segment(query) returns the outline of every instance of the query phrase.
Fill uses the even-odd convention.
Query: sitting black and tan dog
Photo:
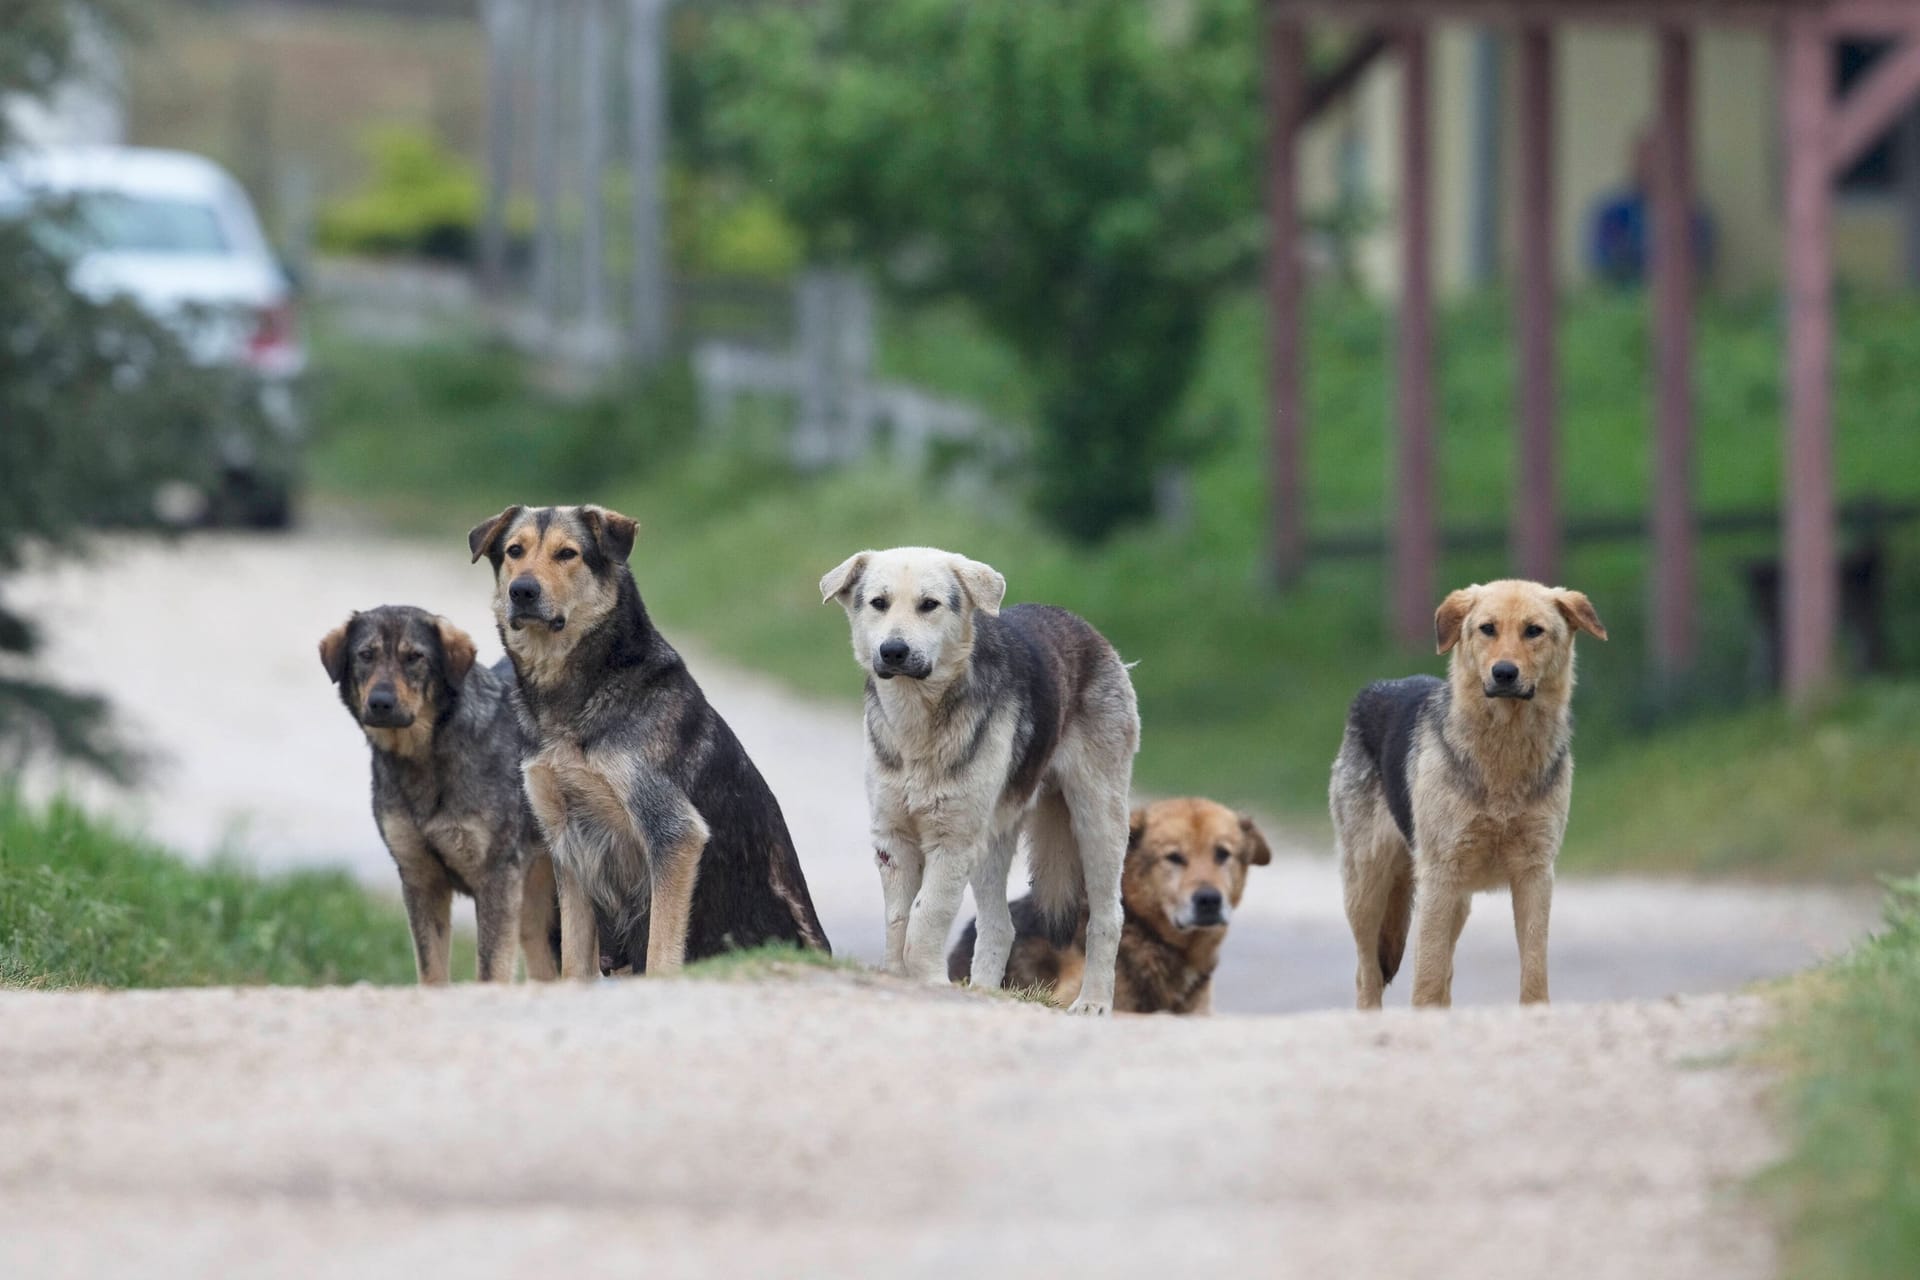
[[[1234,910],[1241,901],[1249,867],[1271,862],[1270,846],[1251,818],[1204,798],[1166,800],[1132,811],[1122,883],[1123,925],[1116,969],[1114,1009],[1118,1012],[1201,1014],[1211,1012],[1211,982]],[[1085,964],[1085,926],[1068,947],[1053,947],[1030,897],[1011,904],[1017,934],[1004,981],[1009,988],[1047,988],[1051,1002],[1063,1007],[1076,998]],[[949,974],[955,982],[968,977],[976,929],[970,922],[949,956]]]
[[[355,614],[320,640],[321,661],[372,746],[373,809],[381,834],[399,870],[420,981],[436,985],[449,980],[451,898],[456,891],[475,898],[480,980],[512,980],[516,942],[523,948],[528,976],[544,980],[558,977],[558,932],[552,867],[522,788],[521,767],[524,742],[511,702],[514,674],[504,660],[493,669],[475,665],[475,647],[465,632],[417,607],[387,606]]]

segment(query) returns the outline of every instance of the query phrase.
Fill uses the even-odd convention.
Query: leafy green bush
[[[401,907],[370,896],[342,872],[312,872],[263,877],[230,862],[197,868],[88,818],[64,803],[36,813],[13,797],[0,794],[0,985],[136,987],[266,983],[311,985],[362,981],[401,983],[414,981],[410,942]]]
[[[362,144],[371,175],[362,191],[325,207],[318,217],[317,236],[320,245],[335,252],[381,255],[403,255],[463,261],[471,259],[482,206],[481,183],[475,166],[427,132],[408,127],[387,126],[371,131]]]

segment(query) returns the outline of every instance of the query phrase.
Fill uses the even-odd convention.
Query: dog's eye
[[[888,609],[890,603],[888,599],[883,597],[876,597],[869,602],[872,608],[877,611],[884,612]]]
[[[1169,863],[1176,866],[1184,867],[1188,865],[1188,860],[1183,854],[1177,853],[1170,853],[1165,856],[1165,860]]]
[[[1483,623],[1479,628],[1480,633],[1486,636],[1493,637],[1497,635],[1497,628],[1495,624],[1491,623]]]
[[[371,662],[377,657],[377,649],[373,646],[365,646],[358,650],[356,655],[359,660],[363,662]]]
[[[557,551],[554,556],[555,560],[561,562],[571,561],[579,556],[578,551],[568,546]]]
[[[1223,845],[1215,846],[1214,855],[1217,864],[1223,865],[1230,861],[1233,855],[1231,850]]]
[[[525,553],[524,547],[518,544],[510,545],[506,552],[507,557],[511,559],[517,560],[523,557]]]
[[[923,599],[917,607],[919,613],[923,615],[929,614],[939,608],[939,601],[931,599]]]
[[[425,656],[424,652],[418,651],[409,651],[402,655],[403,661],[409,664],[417,664],[424,660]]]
[[[1537,624],[1529,624],[1524,630],[1523,634],[1525,638],[1530,639],[1537,638],[1545,633],[1545,629],[1541,626]]]

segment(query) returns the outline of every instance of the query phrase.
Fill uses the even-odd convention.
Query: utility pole
[[[632,174],[631,237],[632,241],[630,342],[633,356],[642,368],[655,366],[667,355],[671,284],[666,259],[664,225],[664,190],[667,93],[665,47],[669,0],[628,0],[629,161]]]

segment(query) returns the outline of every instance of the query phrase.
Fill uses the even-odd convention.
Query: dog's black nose
[[[367,696],[366,706],[369,713],[380,715],[391,713],[396,708],[397,700],[394,689],[388,685],[376,686]]]
[[[882,661],[889,666],[898,666],[904,663],[910,655],[910,646],[902,639],[890,639],[883,642],[879,647],[878,653]]]
[[[1508,661],[1502,661],[1494,664],[1490,671],[1495,684],[1504,686],[1511,685],[1518,679],[1519,669],[1516,664]]]
[[[525,605],[537,602],[541,594],[541,588],[538,582],[530,576],[521,576],[512,581],[507,590],[512,603]]]
[[[1218,920],[1224,900],[1220,890],[1213,887],[1202,887],[1194,892],[1191,901],[1196,918],[1202,921]]]

